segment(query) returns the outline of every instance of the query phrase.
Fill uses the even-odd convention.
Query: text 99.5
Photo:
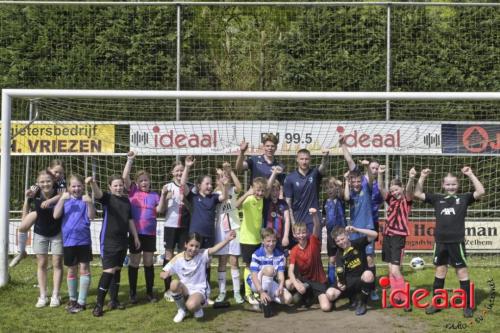
[[[287,132],[284,136],[285,138],[285,142],[288,144],[292,143],[299,144],[304,144],[302,143],[308,144],[312,143],[312,134],[310,133],[291,133]]]

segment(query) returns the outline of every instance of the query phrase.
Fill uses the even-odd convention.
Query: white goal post
[[[275,92],[253,91],[163,91],[117,90],[72,90],[50,89],[2,89],[2,111],[0,185],[0,288],[8,283],[9,208],[11,163],[11,107],[13,98],[80,98],[97,99],[101,98],[112,99],[164,99],[181,100],[185,99],[194,100],[286,100],[311,101],[320,100],[354,101],[464,101],[500,101],[500,92],[297,92],[291,91]]]

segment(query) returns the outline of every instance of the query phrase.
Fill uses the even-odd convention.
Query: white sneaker
[[[208,305],[213,305],[215,303],[214,300],[210,299],[208,299],[206,303]]]
[[[175,323],[179,323],[182,322],[185,317],[186,317],[187,313],[186,311],[182,309],[178,309],[177,313],[173,319],[173,320]]]
[[[193,317],[199,319],[204,317],[204,313],[203,308],[201,308],[195,312],[194,313],[193,315],[195,316]]]
[[[247,300],[249,304],[254,305],[259,305],[259,301],[257,300],[253,294],[252,294],[248,296],[247,295]]]
[[[27,257],[27,253],[25,252],[21,252],[16,255],[9,264],[9,268],[13,268],[14,267],[23,259]]]
[[[164,294],[164,299],[168,302],[173,302],[175,301],[172,296],[172,293],[169,291],[171,290],[167,291]]]
[[[226,297],[226,292],[223,292],[219,293],[219,294],[215,300],[216,303],[225,301]]]
[[[53,307],[59,307],[61,304],[61,299],[58,295],[57,297],[52,296],[50,301],[50,305],[48,306]]]
[[[37,302],[35,306],[38,308],[41,308],[47,306],[48,302],[48,298],[47,297],[41,298],[43,297],[38,297],[38,298]]]

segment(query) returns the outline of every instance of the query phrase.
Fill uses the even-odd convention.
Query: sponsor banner
[[[500,251],[500,221],[466,221],[465,230],[465,245],[467,250],[472,250],[476,252],[483,252]],[[434,242],[435,221],[412,220],[409,225],[410,229],[410,234],[406,239],[406,251],[417,250],[433,250]],[[383,229],[385,225],[385,220],[380,220],[380,236],[375,245],[377,250],[382,250]]]
[[[12,122],[11,133],[12,138],[11,145],[13,154],[21,155],[26,154],[76,154],[80,155],[91,154],[114,153],[115,147],[115,126],[111,124],[66,123],[36,123],[26,127],[26,123]]]
[[[442,124],[443,149],[443,153],[479,154],[500,154],[500,125],[494,125],[482,124],[478,125],[472,124]]]
[[[314,154],[319,155],[324,150],[329,150],[333,154],[342,154],[337,142],[340,136],[344,136],[347,144],[353,154],[425,154],[429,155],[441,153],[441,129],[440,124],[431,123],[395,122],[374,122],[300,121],[180,121],[179,122],[139,123],[130,125],[130,148],[142,155],[164,155],[191,154],[206,155],[237,154],[239,150],[239,144],[243,139],[249,143],[248,155],[259,154],[263,152],[261,142],[262,136],[268,133],[275,133],[279,138],[279,144],[277,150],[277,155],[294,155],[299,148],[307,148]]]

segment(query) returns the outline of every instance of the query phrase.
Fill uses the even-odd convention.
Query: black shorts
[[[311,298],[312,302],[310,303],[316,303],[318,300],[318,296],[322,294],[326,293],[327,288],[327,284],[323,283],[316,281],[306,279],[301,276],[297,265],[295,265],[294,268],[294,274],[297,280],[301,281],[304,284],[308,284],[309,286],[307,292],[306,297]]]
[[[467,267],[466,253],[465,246],[464,242],[450,243],[440,243],[436,242],[434,248],[434,258],[433,262],[435,266],[448,265],[448,264],[455,268],[460,268]]]
[[[337,248],[336,244],[331,235],[331,233],[327,233],[327,253],[329,257],[335,256],[337,252]]]
[[[375,242],[377,242],[379,238],[379,221],[377,220],[378,221],[374,221],[374,226],[373,230],[377,232],[377,235],[374,241]]]
[[[361,287],[362,283],[361,276],[357,277],[348,277],[346,280],[346,287],[344,291],[341,291],[341,296],[340,294],[339,298],[346,298],[346,297],[350,298],[355,296],[361,291]],[[337,286],[336,288],[340,290]]]
[[[306,297],[310,298],[310,303],[313,304],[317,303],[319,301],[318,298],[321,294],[325,294],[327,289],[327,285],[316,281],[305,280],[300,282],[310,285],[309,286],[306,293]]]
[[[241,244],[240,242],[241,256],[241,257],[244,263],[248,266],[250,266],[251,261],[253,253],[262,245],[260,244],[253,245],[251,244]]]
[[[188,236],[188,228],[184,228],[164,227],[164,240],[163,244],[165,249],[174,251],[177,248],[179,252],[184,250],[186,241]]]
[[[395,265],[401,265],[402,259],[403,258],[406,239],[406,237],[404,236],[392,235],[394,236],[383,236],[382,253],[382,261]]]
[[[69,267],[74,266],[80,263],[87,263],[92,261],[92,249],[91,245],[83,245],[79,246],[75,246],[63,247],[63,257],[64,265]]]
[[[105,270],[111,268],[118,267],[122,267],[123,265],[124,260],[127,254],[127,249],[117,250],[113,251],[113,250],[110,251],[105,249],[101,255],[102,265],[102,269]]]
[[[129,250],[131,254],[137,254],[143,252],[153,252],[153,254],[156,250],[156,236],[146,235],[138,235],[141,244],[139,249],[135,249],[134,239],[131,235],[129,238]]]

